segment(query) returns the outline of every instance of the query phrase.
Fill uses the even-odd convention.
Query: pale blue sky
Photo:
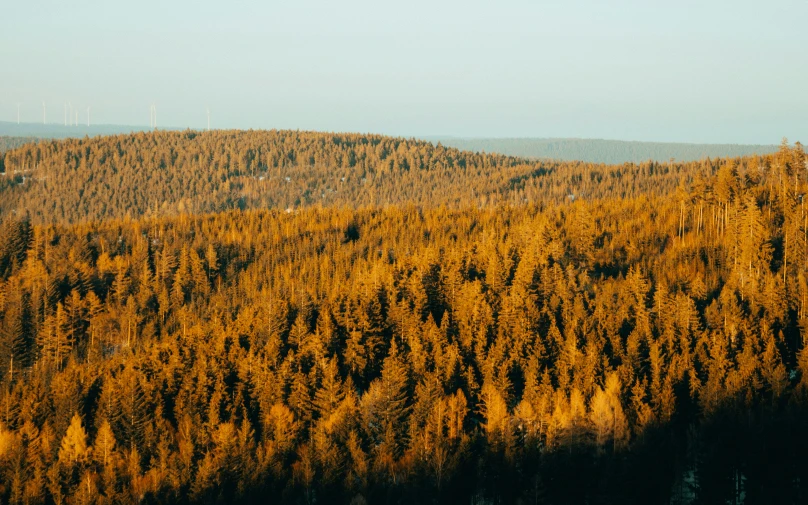
[[[320,1],[165,1],[9,0],[4,3],[0,37],[0,121],[16,118],[16,102],[22,102],[22,121],[42,121],[41,100],[48,103],[49,120],[63,122],[63,104],[68,101],[82,109],[91,104],[93,123],[149,124],[149,103],[157,103],[159,125],[204,127],[206,106],[210,106],[213,128],[288,128],[372,132],[401,135],[588,137],[634,140],[752,143],[777,143],[782,136],[808,143],[808,0],[726,1],[513,1]]]

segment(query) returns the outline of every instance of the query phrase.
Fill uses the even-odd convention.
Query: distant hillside
[[[475,153],[413,140],[372,135],[285,131],[215,131],[165,131],[76,139],[50,140],[26,144],[0,155],[0,214],[8,212],[27,213],[37,222],[71,222],[100,219],[219,211],[234,208],[266,208],[285,209],[313,206],[350,207],[400,205],[463,207],[534,202],[556,203],[579,199],[620,198],[669,194],[695,178],[711,175],[726,159],[713,159],[711,163],[695,162],[625,164],[618,166],[575,161],[533,160],[497,154]]]
[[[527,159],[548,159],[613,164],[632,162],[638,163],[651,160],[660,162],[673,161],[697,161],[708,157],[717,158],[737,157],[757,154],[761,155],[777,152],[779,145],[702,144],[647,142],[593,139],[559,138],[542,139],[538,138],[470,138],[448,137],[424,137],[425,140],[466,151],[495,153]],[[54,139],[77,138],[125,134],[150,131],[149,127],[134,125],[92,125],[64,126],[59,124],[17,123],[0,121],[0,153],[36,139]],[[160,131],[181,131],[184,129],[172,127],[159,127]]]
[[[644,142],[591,139],[487,138],[463,138],[442,137],[428,139],[434,142],[463,150],[482,151],[526,158],[545,158],[563,160],[577,160],[591,162],[617,164],[626,162],[659,161],[668,161],[672,159],[679,161],[695,161],[710,157],[736,157],[757,154],[767,154],[777,151],[778,146],[772,145],[700,144]]]

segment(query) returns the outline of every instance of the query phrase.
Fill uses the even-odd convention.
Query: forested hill
[[[295,209],[317,205],[343,207],[406,205],[460,207],[540,202],[555,203],[576,199],[621,198],[670,194],[683,184],[711,174],[724,164],[759,166],[767,162],[762,158],[674,163],[647,162],[640,164],[606,165],[583,162],[535,161],[496,154],[475,153],[419,141],[373,135],[316,133],[292,131],[159,131],[102,137],[39,142],[8,151],[0,159],[0,213],[28,214],[34,222],[70,222],[149,215],[160,216],[250,208]]]
[[[705,144],[646,142],[595,139],[555,138],[546,139],[532,138],[465,138],[441,137],[431,140],[463,150],[493,152],[528,158],[542,158],[564,160],[577,160],[607,163],[641,162],[649,160],[662,161],[676,160],[681,161],[694,161],[709,157],[734,157],[775,152],[779,147],[772,145]]]
[[[354,504],[470,503],[475,504],[803,504],[808,490],[808,214],[802,200],[808,189],[805,153],[798,147],[761,159],[721,162],[715,172],[668,195],[477,208],[475,200],[463,209],[400,207],[361,209],[311,208],[292,213],[252,210],[50,226],[12,218],[0,224],[0,503],[31,504]],[[181,135],[121,137],[106,144],[58,144],[39,161],[45,168],[68,163],[76,192],[120,185],[143,157],[167,185],[197,169],[196,181],[222,177],[201,167],[211,164],[248,174],[273,160],[272,153],[341,174],[372,173],[363,160],[392,159],[384,173],[425,174],[410,191],[428,192],[431,173],[469,173],[470,185],[489,180],[480,174],[525,170],[517,159],[472,155],[394,139],[281,133],[244,135],[220,133],[198,143]],[[653,166],[609,184],[621,188],[673,171],[673,167]],[[448,190],[463,194],[461,174]],[[619,169],[602,166],[593,181]],[[65,199],[68,189],[48,188]],[[337,153],[360,154],[343,162]],[[42,183],[55,175],[43,167]],[[83,169],[97,176],[78,180]]]

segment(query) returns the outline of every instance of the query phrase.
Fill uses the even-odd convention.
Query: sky
[[[808,142],[808,0],[729,1],[587,0],[480,1],[474,0],[342,0],[227,1],[141,0],[136,2],[72,0],[7,0],[0,30],[0,120],[16,121],[18,102],[22,122],[42,121],[44,100],[49,122],[64,122],[64,103],[72,103],[84,124],[88,105],[93,123],[148,125],[150,103],[157,106],[159,126],[205,128],[208,108],[213,128],[279,128],[380,133],[407,136],[512,137],[568,137],[680,142],[777,144],[782,137]]]

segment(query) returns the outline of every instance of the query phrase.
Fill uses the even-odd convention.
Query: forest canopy
[[[149,133],[42,142],[13,149],[0,158],[0,213],[28,214],[35,223],[69,222],[143,216],[174,216],[186,213],[215,212],[232,209],[274,208],[283,210],[314,206],[341,207],[408,205],[458,208],[543,202],[556,204],[579,198],[627,198],[668,195],[697,178],[709,176],[730,160],[609,165],[580,162],[532,161],[503,155],[468,152],[416,140],[369,135],[282,131],[160,131]],[[749,164],[763,164],[763,158],[749,158]]]
[[[405,139],[296,132],[164,132],[26,145],[5,154],[0,207],[0,501],[13,503],[218,503],[275,501],[285,503],[797,503],[808,491],[808,416],[805,407],[808,394],[808,215],[802,198],[808,189],[807,159],[799,143],[770,155],[683,163],[602,165],[573,162],[533,162],[505,156],[470,153]]]

